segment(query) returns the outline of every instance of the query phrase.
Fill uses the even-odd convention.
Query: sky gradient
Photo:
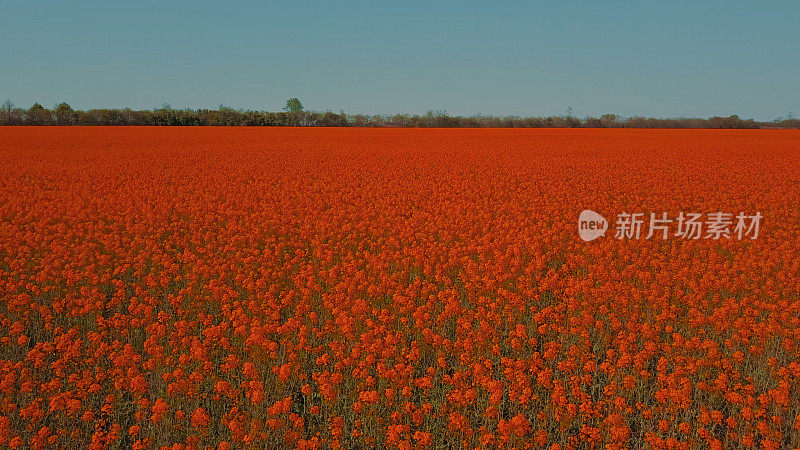
[[[48,107],[64,100],[77,109],[100,107],[154,108],[166,103],[175,108],[215,108],[219,106],[277,111],[289,97],[299,97],[309,110],[372,114],[423,113],[430,109],[446,110],[450,115],[508,115],[531,116],[563,115],[570,105],[576,117],[614,113],[624,116],[697,117],[737,114],[744,119],[771,120],[791,112],[800,116],[800,1],[605,1],[539,2],[415,1],[390,2],[341,0],[336,2],[280,1],[269,2],[149,1],[128,2],[0,0],[0,100],[9,99],[25,109],[36,101]]]

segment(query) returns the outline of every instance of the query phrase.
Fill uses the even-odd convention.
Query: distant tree
[[[783,128],[800,128],[800,119],[784,119],[779,122],[778,121],[778,126],[782,127]]]
[[[4,124],[12,124],[14,121],[14,104],[8,98],[2,105],[2,119]]]
[[[564,122],[564,126],[572,128],[576,128],[581,126],[581,122],[578,118],[571,116],[569,116],[565,118]]]
[[[67,125],[74,124],[77,120],[78,115],[70,106],[68,103],[63,102],[55,107],[54,112],[54,117],[57,124],[62,125]]]
[[[344,114],[338,114],[328,111],[318,117],[317,125],[322,126],[333,126],[340,127],[347,126],[347,120]]]
[[[154,121],[153,125],[161,125],[172,126],[181,125],[179,116],[178,111],[175,111],[168,103],[164,103],[161,108],[157,108],[153,110],[152,119]]]
[[[25,115],[25,120],[26,124],[35,125],[49,125],[52,119],[51,112],[38,103],[34,103],[28,110]]]
[[[369,126],[370,125],[368,117],[362,114],[357,114],[350,117],[350,120],[353,125],[354,126],[358,127],[362,127]]]
[[[747,120],[743,120],[737,115],[732,115],[727,117],[721,117],[715,116],[708,119],[707,123],[709,128],[721,128],[725,129],[744,128],[756,128],[759,126],[751,119]]]
[[[284,109],[286,112],[293,113],[298,113],[303,111],[303,106],[298,98],[289,98],[286,102]]]
[[[584,125],[587,127],[592,128],[600,128],[604,127],[602,120],[594,117],[586,117],[584,121]]]
[[[388,126],[411,127],[593,127],[656,128],[800,128],[800,120],[782,117],[772,122],[757,122],[751,119],[743,119],[737,116],[701,118],[669,118],[621,117],[608,113],[598,118],[593,117],[577,118],[569,110],[567,115],[544,117],[494,116],[473,115],[469,117],[449,115],[445,110],[429,110],[425,115],[346,115],[342,109],[338,114],[331,111],[321,112],[305,111],[299,99],[293,98],[286,102],[285,111],[276,112],[241,110],[219,105],[218,109],[174,109],[168,104],[146,110],[110,109],[73,110],[67,103],[57,104],[51,111],[37,103],[27,110],[16,107],[8,100],[0,105],[0,125],[17,125],[21,124],[40,125],[54,124],[63,125],[142,125],[197,126],[207,125],[228,126],[351,126],[378,127]]]
[[[241,112],[229,107],[223,105],[219,105],[219,125],[230,126],[242,125],[244,116]]]
[[[600,117],[600,121],[603,127],[614,127],[618,125],[618,116],[615,114],[605,114]]]

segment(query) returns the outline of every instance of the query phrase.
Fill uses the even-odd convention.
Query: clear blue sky
[[[729,115],[768,121],[791,111],[800,116],[800,1],[519,1],[515,2],[410,0],[394,1],[208,1],[202,0],[72,1],[0,0],[0,96],[26,108],[36,101],[48,107],[65,100],[75,108],[112,107],[152,108],[167,103],[175,108],[228,107],[279,111],[287,98],[297,95],[308,109],[368,113],[424,113],[429,109],[442,109],[451,114],[532,115],[562,115],[570,105],[577,117],[610,113],[663,117]]]

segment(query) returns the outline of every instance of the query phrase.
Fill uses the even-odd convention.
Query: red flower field
[[[675,448],[800,447],[800,131],[770,130],[470,129],[0,127],[0,447],[23,448],[476,448]],[[646,221],[640,239],[616,239],[613,231],[588,243],[578,236],[578,215],[588,208],[613,221],[618,214],[761,213],[758,238],[686,239],[675,235],[647,239]]]

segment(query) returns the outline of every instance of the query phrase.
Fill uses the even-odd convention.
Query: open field
[[[109,448],[192,447],[319,448],[630,447],[800,447],[800,130],[445,129],[89,127],[0,127],[0,447]],[[588,243],[578,236],[578,215],[588,208],[613,221],[620,214],[761,213],[759,236],[686,239],[673,235],[647,238],[647,220],[638,239],[616,239],[613,231]]]

